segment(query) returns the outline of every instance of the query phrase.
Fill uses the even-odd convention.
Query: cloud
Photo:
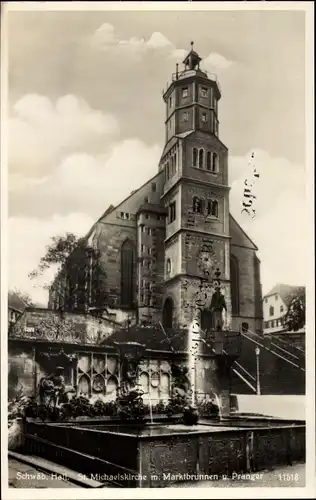
[[[63,215],[75,211],[83,211],[92,216],[98,217],[110,203],[118,203],[132,191],[144,183],[158,171],[158,163],[161,153],[161,149],[159,145],[148,146],[138,139],[127,139],[113,144],[109,154],[101,154],[75,153],[64,157],[49,175],[39,179],[29,178],[20,174],[11,176],[9,184],[11,202],[14,208],[17,204],[24,209],[22,214],[40,218],[49,216],[57,210]]]
[[[45,219],[39,219],[36,217],[11,217],[8,224],[9,242],[9,269],[8,273],[9,287],[18,289],[29,293],[33,300],[41,303],[47,305],[48,293],[41,287],[51,281],[55,270],[51,269],[46,272],[43,277],[33,281],[28,278],[28,274],[39,264],[40,258],[45,254],[45,248],[50,242],[51,237],[55,235],[62,235],[67,232],[72,232],[80,236],[88,230],[95,221],[86,214],[80,213],[71,213],[63,217],[57,214]]]
[[[230,210],[232,214],[246,232],[258,246],[261,263],[261,270],[263,289],[266,293],[275,283],[280,282],[305,285],[307,275],[307,240],[305,228],[302,221],[306,220],[307,212],[305,193],[305,177],[304,166],[294,164],[283,158],[272,158],[268,153],[261,150],[253,150],[243,157],[231,157],[229,165],[230,183],[231,187],[230,198]],[[245,213],[241,213],[245,183],[246,178],[251,185],[251,191],[257,197],[253,201],[253,206],[257,212],[254,219]],[[259,177],[253,178],[254,166]],[[253,152],[255,158],[250,158]]]
[[[202,63],[204,68],[208,71],[219,70],[225,70],[232,66],[233,62],[227,59],[223,56],[217,53],[211,53],[205,58],[204,58]]]
[[[121,54],[132,55],[139,58],[143,55],[154,51],[159,52],[164,56],[182,61],[189,51],[181,48],[176,48],[174,44],[160,32],[153,32],[147,41],[143,38],[133,37],[127,40],[121,39],[116,35],[114,26],[108,23],[104,23],[94,32],[90,39],[91,47],[96,50],[117,52]],[[225,57],[217,53],[210,53],[203,61],[203,67],[207,70],[223,70],[227,69],[232,65],[232,61],[227,60]]]
[[[48,171],[52,164],[57,162],[61,156],[74,152],[93,150],[101,144],[105,144],[119,135],[119,129],[118,122],[114,116],[91,108],[83,99],[73,95],[68,95],[61,97],[54,103],[47,97],[35,94],[26,94],[14,104],[9,122],[9,163],[11,172],[27,172],[27,175],[34,175],[38,177]]]

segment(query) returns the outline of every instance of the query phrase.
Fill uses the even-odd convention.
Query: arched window
[[[212,158],[212,172],[217,172],[218,170],[218,157],[217,153],[213,153]]]
[[[239,314],[239,272],[238,259],[233,255],[231,255],[230,260],[230,268],[231,290],[232,315],[238,316]]]
[[[134,245],[131,240],[127,239],[123,244],[121,248],[121,305],[127,307],[132,307],[134,295]]]
[[[163,307],[163,312],[162,316],[163,327],[167,329],[172,328],[173,324],[173,313],[174,305],[173,301],[169,296],[165,301]]]
[[[212,164],[212,154],[209,150],[207,153],[206,160],[206,166],[207,170],[211,170]]]
[[[218,203],[217,201],[213,201],[212,203],[211,210],[211,215],[215,217],[218,217]]]
[[[200,149],[199,150],[199,168],[203,168],[204,166],[204,149],[202,148]]]
[[[193,167],[196,167],[197,166],[197,162],[198,152],[197,148],[194,147],[193,149],[192,156],[193,156],[192,161]]]
[[[166,180],[169,180],[170,176],[169,167],[169,162],[167,162],[166,165]]]
[[[169,275],[170,275],[171,271],[171,261],[169,257],[166,262],[166,274]]]

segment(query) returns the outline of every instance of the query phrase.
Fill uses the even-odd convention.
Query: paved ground
[[[268,487],[305,487],[305,464],[296,464],[292,466],[276,469],[273,471],[264,471],[248,477],[236,477],[233,479],[221,479],[214,481],[210,480],[206,481],[193,481],[177,483],[169,486],[175,488],[184,487],[189,488],[204,487]],[[78,488],[79,486],[71,482],[62,476],[42,472],[34,467],[10,458],[9,461],[9,487],[14,488]]]

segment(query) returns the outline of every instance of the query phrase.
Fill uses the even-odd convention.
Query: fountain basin
[[[26,426],[26,451],[63,464],[93,479],[111,483],[115,486],[128,487],[165,487],[175,482],[210,478],[214,480],[222,478],[224,474],[255,472],[278,465],[287,465],[297,461],[305,461],[305,423],[301,421],[287,421],[278,419],[258,418],[231,418],[224,421],[217,421],[202,419],[198,425],[190,426],[178,423],[150,424],[95,422],[50,423],[28,422]]]

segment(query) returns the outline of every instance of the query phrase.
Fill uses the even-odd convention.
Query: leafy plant
[[[148,405],[145,405],[142,398],[142,392],[137,390],[133,390],[127,394],[119,396],[117,399],[118,411],[118,415],[121,419],[126,420],[132,419],[135,420],[144,420],[145,416],[149,413],[149,409]]]
[[[165,409],[165,413],[169,416],[181,413],[183,413],[188,404],[188,400],[186,395],[175,394],[169,401]]]
[[[24,418],[25,410],[29,404],[29,398],[23,393],[23,388],[19,388],[16,392],[14,396],[8,402],[8,425],[10,428],[13,422],[20,418]]]
[[[207,401],[205,400],[199,403],[198,403],[197,407],[200,415],[206,416],[217,417],[219,413],[219,407],[211,401]]]

